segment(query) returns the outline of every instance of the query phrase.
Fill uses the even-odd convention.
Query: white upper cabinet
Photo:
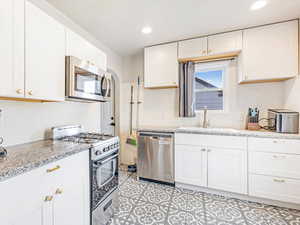
[[[207,37],[202,37],[204,38],[199,38],[182,41],[179,42],[178,47],[178,58],[181,59],[190,58],[194,58],[204,56],[208,55],[207,54]]]
[[[243,31],[234,31],[236,32],[231,32],[215,35],[209,36],[208,39],[208,55],[214,55],[225,54],[233,52],[237,52],[242,50]]]
[[[177,57],[177,43],[170,43],[172,44],[167,44],[150,47],[144,49],[144,84],[145,88],[154,88],[173,87],[177,87],[179,82],[178,71],[179,71]]]
[[[69,56],[74,56],[80,59],[89,61],[94,64],[98,67],[105,71],[107,70],[107,59],[106,54],[91,44],[86,40],[79,35],[69,29],[66,29],[66,55]]]
[[[245,83],[255,81],[281,80],[290,78],[298,75],[298,41],[298,28],[299,30],[298,20],[281,23],[244,30],[243,41],[243,51],[241,59],[242,67],[243,67],[240,79],[240,83]]]
[[[1,0],[0,15],[0,58],[1,65],[0,86],[0,96],[9,97],[24,97],[24,0]]]
[[[26,15],[25,19],[26,23],[25,29],[26,65],[25,67],[26,81],[25,85],[26,89],[25,97],[29,98],[56,101],[64,101],[65,93],[65,27],[30,2],[26,1]]]
[[[220,34],[210,36],[201,38],[187,40],[179,42],[178,58],[181,59],[193,58],[202,57],[209,57],[215,55],[219,55],[238,52],[242,50],[242,42],[243,34],[242,36],[243,31],[237,31],[235,32],[231,32]]]

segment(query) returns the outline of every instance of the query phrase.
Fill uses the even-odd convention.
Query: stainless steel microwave
[[[94,101],[103,102],[110,101],[111,95],[111,75],[107,73],[88,61],[81,60],[73,56],[66,56],[66,99],[71,100],[77,101],[96,102]]]

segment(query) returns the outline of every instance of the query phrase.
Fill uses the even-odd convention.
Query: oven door
[[[75,57],[69,56],[66,59],[66,95],[68,98],[83,99],[90,101],[106,101],[106,99],[109,94],[109,87],[107,92],[105,88],[110,85],[106,78],[105,72],[99,69],[94,65],[87,61],[83,61]]]
[[[114,154],[107,157],[106,158],[95,161],[92,162],[93,166],[92,167],[92,202],[92,209],[95,210],[100,203],[111,193],[118,188],[118,153],[114,153]]]
[[[107,184],[113,179],[116,173],[117,167],[117,160],[118,154],[116,154],[114,155],[109,157],[104,160],[101,160],[94,162],[96,169],[96,176],[97,188],[100,189],[104,187]]]

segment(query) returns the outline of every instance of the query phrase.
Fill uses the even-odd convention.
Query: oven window
[[[100,95],[101,95],[101,82],[102,81],[98,80],[98,76],[93,74],[83,74],[81,70],[80,73],[76,73],[75,76],[75,87],[76,91],[78,91],[91,94]]]
[[[97,179],[98,187],[100,188],[108,182],[114,175],[115,166],[116,160],[110,160],[110,161],[100,166],[97,171]]]

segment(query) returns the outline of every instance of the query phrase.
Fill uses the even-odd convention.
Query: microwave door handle
[[[107,97],[109,92],[110,86],[110,84],[109,79],[104,76],[103,79],[102,85],[101,89],[103,90],[103,85],[104,81],[106,85],[106,90],[104,94],[103,93],[103,97]]]

